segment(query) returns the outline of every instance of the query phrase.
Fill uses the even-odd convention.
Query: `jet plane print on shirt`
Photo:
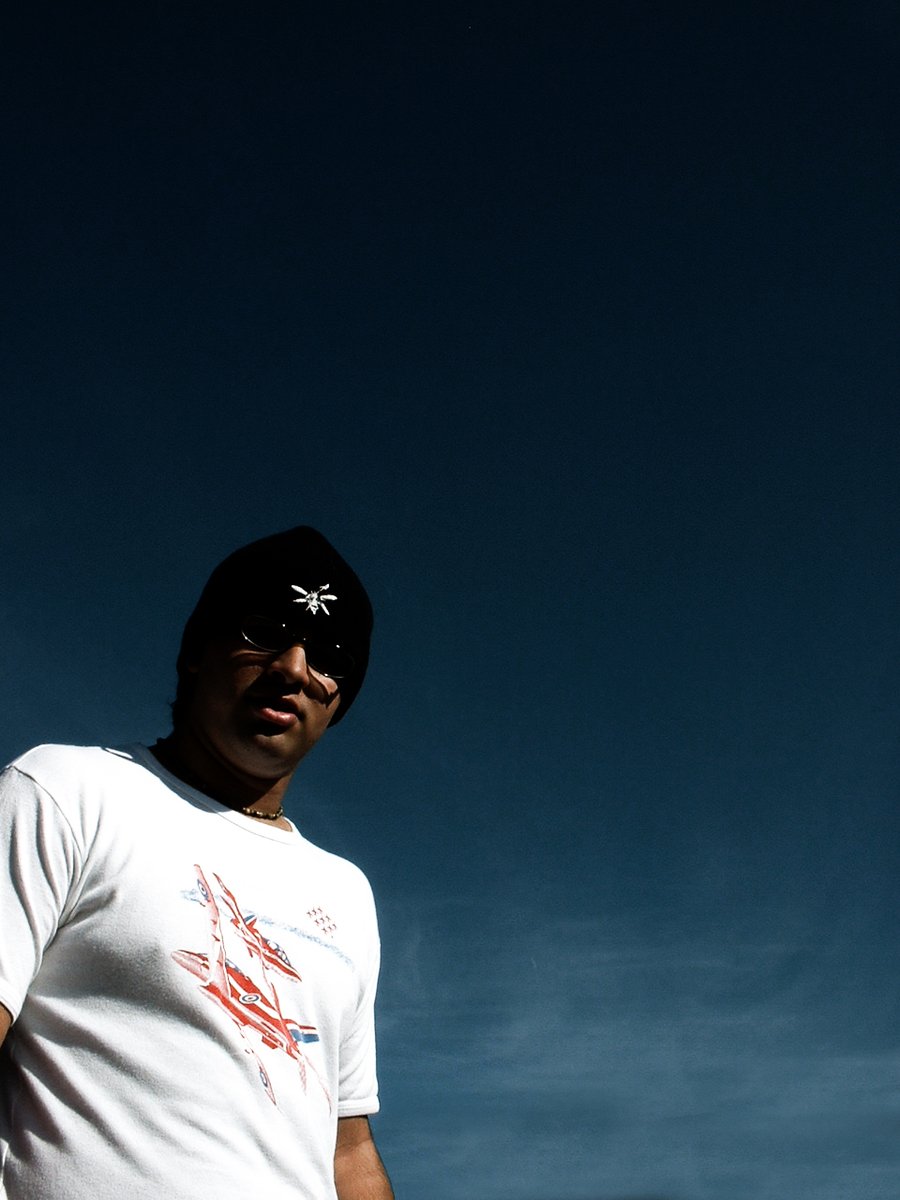
[[[219,891],[214,891],[200,866],[195,864],[197,890],[209,917],[209,952],[182,950],[172,951],[173,960],[201,981],[198,987],[234,1021],[246,1043],[246,1051],[255,1059],[262,1084],[273,1103],[277,1103],[270,1079],[258,1052],[263,1047],[281,1051],[296,1063],[305,1091],[311,1071],[331,1109],[331,1096],[302,1047],[320,1040],[315,1027],[301,1024],[283,1013],[273,974],[297,983],[303,982],[283,948],[259,932],[255,915],[245,918],[233,894],[218,875],[212,874]]]

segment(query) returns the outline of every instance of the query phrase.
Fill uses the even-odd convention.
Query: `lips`
[[[286,729],[300,720],[300,710],[298,702],[295,698],[281,694],[249,694],[247,699],[254,713],[261,719],[269,723]]]

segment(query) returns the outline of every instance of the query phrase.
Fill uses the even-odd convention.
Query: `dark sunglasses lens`
[[[282,623],[270,618],[260,617],[251,617],[244,620],[241,630],[244,639],[256,648],[271,652],[281,652],[293,643],[294,634]]]
[[[315,642],[305,642],[308,665],[315,671],[334,679],[343,679],[353,672],[354,658],[339,645]]]
[[[296,630],[273,618],[254,616],[243,619],[241,630],[243,638],[255,648],[272,653],[280,653],[296,643],[305,647],[308,665],[316,672],[334,679],[344,678],[353,672],[355,658],[339,645],[305,637]]]

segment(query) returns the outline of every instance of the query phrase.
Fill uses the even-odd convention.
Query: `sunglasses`
[[[355,658],[339,644],[322,637],[298,629],[277,619],[261,616],[250,616],[243,620],[240,630],[242,638],[254,648],[269,653],[280,654],[297,643],[303,646],[309,668],[316,673],[336,680],[343,679],[352,673],[355,665]]]

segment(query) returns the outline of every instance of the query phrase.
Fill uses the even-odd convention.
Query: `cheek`
[[[323,705],[323,717],[324,723],[323,728],[327,728],[335,718],[340,708],[341,702],[341,695],[339,690],[328,696],[326,704]]]
[[[317,706],[317,711],[308,718],[306,727],[308,740],[310,745],[315,744],[326,731],[336,711],[336,705],[328,708]]]
[[[198,680],[211,692],[218,691],[224,694],[238,694],[262,672],[262,667],[258,662],[248,661],[248,656],[235,653],[233,649],[229,651],[214,644],[209,647],[195,669]]]
[[[227,661],[214,661],[202,661],[195,674],[194,703],[195,711],[201,714],[221,714],[227,712],[253,680],[258,671],[247,667],[239,668]]]

